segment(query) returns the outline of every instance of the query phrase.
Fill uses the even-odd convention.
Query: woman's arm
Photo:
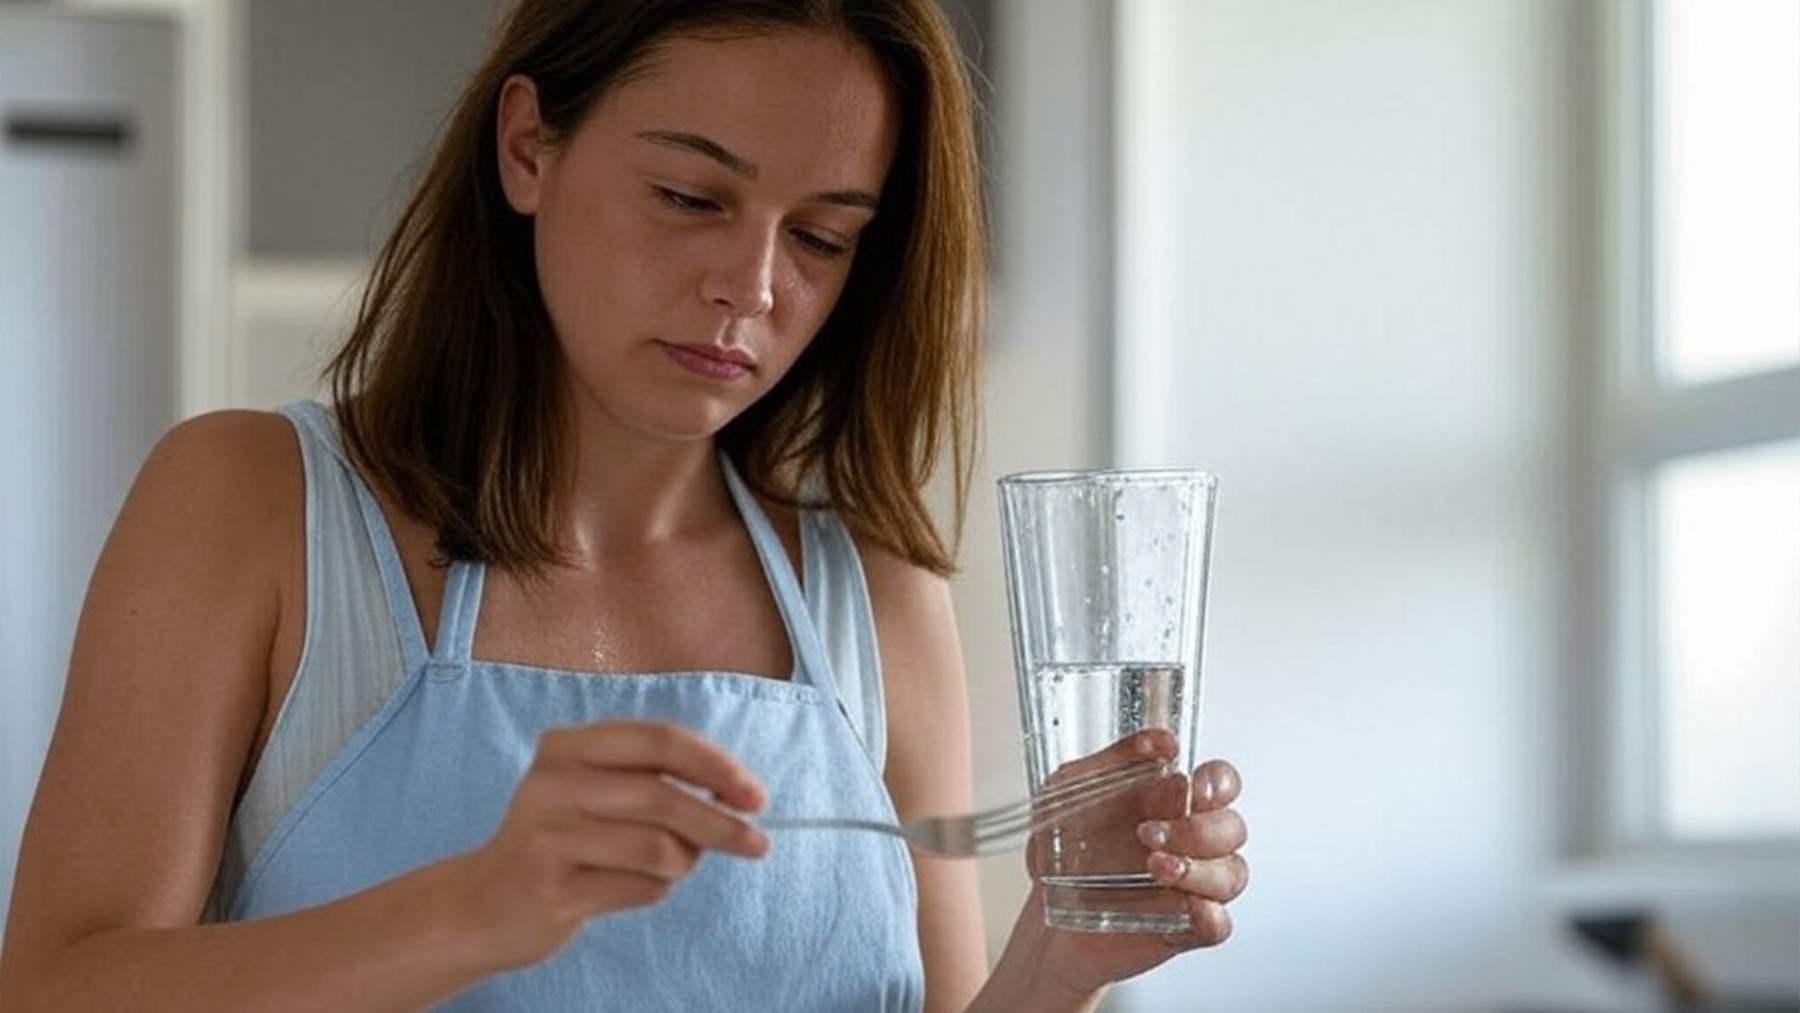
[[[92,578],[76,641],[63,706],[24,839],[0,969],[0,1008],[12,1011],[404,1011],[425,1008],[498,971],[535,962],[559,949],[588,917],[654,902],[710,847],[753,856],[767,847],[760,835],[667,785],[657,775],[666,770],[745,810],[761,806],[761,789],[734,760],[679,728],[617,721],[547,734],[496,835],[482,847],[317,908],[245,923],[197,926],[212,882],[233,800],[269,705],[271,669],[294,665],[304,601],[303,474],[293,430],[278,416],[234,412],[178,426],[152,453],[128,498]]]
[[[970,723],[961,650],[948,583],[874,546],[861,546],[876,621],[888,713],[887,784],[900,813],[967,812],[972,806]],[[919,929],[926,980],[925,1013],[1029,1009],[1037,1013],[1083,1013],[1098,1003],[1100,988],[1069,990],[1045,969],[1045,934],[1035,889],[1001,960],[990,976],[975,862],[914,856],[920,899]]]
[[[1194,929],[1179,936],[1091,934],[1051,930],[1045,925],[1040,892],[1035,886],[991,975],[988,970],[974,863],[915,856],[920,899],[920,939],[926,974],[926,1013],[1032,1010],[1036,1013],[1085,1013],[1094,1009],[1108,984],[1138,974],[1187,949],[1221,943],[1231,931],[1224,904],[1244,890],[1248,868],[1237,853],[1246,839],[1243,820],[1230,808],[1240,790],[1236,770],[1217,760],[1192,772],[1197,810],[1188,819],[1167,825],[1162,845],[1150,851],[1147,866],[1166,885],[1186,893]],[[890,726],[886,781],[900,813],[959,812],[971,809],[970,727],[959,641],[946,582],[867,544],[861,548],[878,632]],[[1172,756],[1173,741],[1151,735],[1151,748]]]
[[[888,722],[888,748],[885,779],[898,811],[903,814],[964,812],[970,810],[972,798],[969,718],[961,651],[947,582],[869,543],[860,546],[877,628]],[[988,965],[975,863],[914,856],[919,895],[919,933],[926,978],[926,1013],[955,1013],[964,1009],[987,977]]]
[[[76,637],[62,707],[22,845],[0,973],[0,1007],[19,1010],[202,1009],[277,1008],[325,1008],[408,1009],[454,983],[452,949],[398,944],[454,922],[435,910],[440,895],[422,879],[327,910],[250,925],[198,927],[234,798],[267,708],[272,661],[284,619],[303,621],[292,598],[304,598],[303,478],[295,434],[279,416],[231,412],[197,419],[175,429],[154,448],[129,494],[93,573]]]

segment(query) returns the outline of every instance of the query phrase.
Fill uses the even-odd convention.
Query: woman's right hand
[[[766,853],[769,841],[760,831],[671,782],[671,778],[710,794],[722,806],[748,813],[762,809],[764,788],[750,771],[715,745],[679,726],[654,722],[612,721],[547,731],[540,740],[534,761],[516,789],[500,827],[485,845],[456,859],[456,880],[466,887],[461,908],[490,956],[508,969],[540,962],[565,946],[586,921],[597,915],[654,904],[694,868],[704,850],[715,850],[754,859]]]

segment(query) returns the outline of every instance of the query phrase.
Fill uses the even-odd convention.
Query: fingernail
[[[1159,849],[1165,846],[1169,840],[1170,832],[1169,824],[1162,821],[1148,821],[1141,824],[1138,829],[1138,835],[1141,841],[1147,846],[1154,849]]]
[[[1200,778],[1195,790],[1198,802],[1204,805],[1210,805],[1217,793],[1217,788],[1211,777]]]
[[[1184,858],[1160,852],[1152,855],[1148,862],[1153,876],[1166,883],[1173,884],[1183,879],[1187,873],[1189,862]]]
[[[764,787],[759,781],[753,779],[742,782],[742,792],[750,800],[749,811],[755,812],[759,811],[766,805],[767,793]]]

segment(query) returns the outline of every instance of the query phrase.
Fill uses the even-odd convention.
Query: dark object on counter
[[[1586,946],[1623,970],[1633,973],[1650,973],[1664,995],[1663,1010],[1681,1013],[1800,1013],[1800,1002],[1793,998],[1762,998],[1721,995],[1697,972],[1692,961],[1648,911],[1630,911],[1574,916],[1569,923],[1572,931]]]
[[[1670,1010],[1715,1010],[1713,994],[1682,951],[1647,912],[1635,911],[1600,915],[1576,916],[1570,926],[1579,938],[1614,963],[1628,970],[1647,969],[1655,978],[1668,998]]]

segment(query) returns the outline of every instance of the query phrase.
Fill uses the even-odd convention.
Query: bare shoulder
[[[934,625],[952,619],[951,600],[948,580],[906,559],[864,535],[852,534],[862,563],[879,629],[895,626],[907,632],[925,632],[917,624]]]
[[[274,620],[282,582],[293,577],[296,547],[303,550],[304,480],[297,439],[291,425],[278,414],[229,410],[195,417],[173,427],[150,451],[122,507],[93,575],[82,632],[96,638],[144,617],[186,604],[185,622],[196,606],[223,609],[266,626]]]
[[[272,605],[279,583],[295,578],[294,566],[303,566],[304,478],[297,438],[291,424],[279,414],[249,411],[221,411],[185,420],[166,433],[150,451],[124,504],[97,567],[90,595],[101,605],[122,591],[128,600],[135,589],[163,589],[192,601],[224,597],[246,606],[245,593]]]
[[[139,480],[139,488],[197,496],[224,491],[231,493],[221,505],[271,503],[303,481],[296,435],[290,422],[276,413],[244,410],[226,410],[201,415],[179,423],[160,439],[147,458]]]
[[[305,511],[304,478],[297,438],[288,420],[269,412],[229,411],[202,415],[180,423],[163,436],[150,451],[118,515],[93,572],[77,636],[72,681],[102,674],[108,666],[89,666],[95,657],[147,648],[137,640],[155,634],[163,644],[186,638],[215,645],[235,638],[246,651],[259,646],[262,664],[233,666],[247,675],[254,671],[260,691],[283,610],[303,590]]]
[[[879,649],[889,726],[888,781],[899,807],[954,804],[966,794],[966,771],[961,769],[967,753],[967,699],[960,645],[949,581],[862,537],[856,538],[868,584]]]

